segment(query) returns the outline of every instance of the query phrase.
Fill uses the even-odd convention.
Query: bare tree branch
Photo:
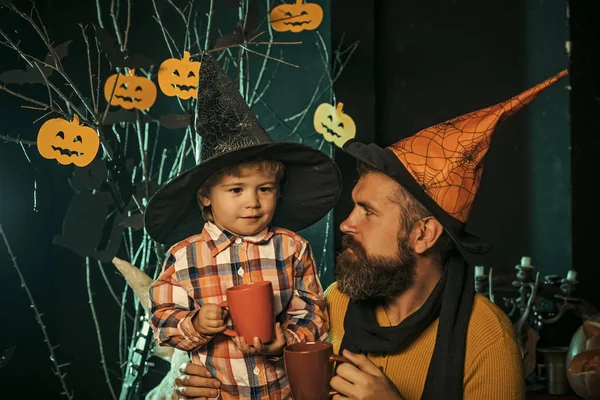
[[[42,111],[50,110],[59,114],[66,118],[69,118],[69,116],[63,112],[49,105],[39,101],[20,94],[13,91],[9,89],[5,86],[0,84],[0,89],[12,95],[21,99],[37,105],[41,107],[36,109],[40,110],[44,110]]]
[[[10,142],[27,145],[28,146],[37,146],[37,142],[33,141],[30,141],[18,138],[11,137],[3,135],[0,135],[0,139],[4,140],[4,142]]]
[[[212,19],[214,12],[214,0],[210,0],[209,10],[207,16],[208,17],[208,21],[206,31],[204,48],[205,52],[209,47],[209,43],[210,33],[212,26]]]
[[[31,307],[34,312],[36,320],[41,329],[45,342],[50,354],[50,358],[55,368],[54,372],[60,381],[63,390],[62,394],[66,396],[70,400],[73,398],[73,393],[70,392],[65,380],[66,374],[61,371],[61,367],[67,366],[70,364],[59,364],[54,350],[59,346],[53,346],[51,342],[47,331],[42,319],[43,314],[39,312],[32,295],[17,262],[17,258],[13,253],[1,224],[0,225],[0,236],[2,236],[3,240],[14,267],[20,279],[21,285],[28,297]]]
[[[130,28],[131,26],[131,0],[127,0],[127,19],[125,31],[123,44],[122,47],[122,51],[124,51],[127,47],[128,40]]]
[[[98,111],[98,106],[96,102],[96,98],[94,94],[93,75],[92,70],[91,57],[89,41],[86,34],[85,30],[88,26],[84,27],[81,23],[79,25],[82,31],[82,35],[84,39],[86,46],[87,57],[88,65],[89,76],[90,90],[93,108],[96,115]]]
[[[104,26],[101,15],[100,0],[96,0],[96,6],[98,22],[100,27],[104,29]]]
[[[59,73],[67,82],[84,105],[95,119],[95,115],[93,110],[89,108],[85,99],[77,87],[66,73],[58,56],[48,37],[45,34],[45,27],[42,25],[44,33],[31,17],[23,13],[13,4],[13,10],[30,24],[38,34],[48,49],[54,60],[56,69]],[[62,95],[63,100],[72,107],[73,107],[82,119],[87,119],[74,105],[69,99]],[[6,35],[3,36],[8,39]],[[33,8],[35,9],[35,4]]]
[[[152,2],[155,14],[154,17],[156,21],[157,21],[160,27],[163,34],[164,39],[170,54],[172,58],[176,56],[175,55],[172,49],[168,39],[168,35],[164,26],[157,7],[156,2],[155,0],[151,0]]]
[[[116,400],[116,396],[109,378],[108,371],[104,354],[102,339],[101,335],[100,328],[93,301],[93,297],[91,289],[90,272],[90,266],[89,257],[86,257],[86,278],[87,288],[89,303],[94,323],[95,324],[97,337],[101,359],[101,363],[105,376],[105,381],[108,387],[113,399]]]
[[[249,49],[245,46],[244,45],[240,45],[240,47],[247,51],[258,55],[266,58],[267,59],[273,60],[296,68],[299,68],[299,66],[295,64],[289,63],[280,59],[263,54],[259,52],[254,51]]]
[[[116,14],[116,9],[115,4],[115,0],[111,0],[110,10],[110,14],[112,22],[116,37],[117,42],[122,51],[124,51],[123,44],[122,42]]]

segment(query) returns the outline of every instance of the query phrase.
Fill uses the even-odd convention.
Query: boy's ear
[[[205,195],[203,190],[198,190],[197,193],[197,197],[199,202],[205,207],[209,207],[211,203],[210,204],[210,199]]]
[[[208,197],[204,196],[199,196],[199,200],[202,204],[205,207],[209,207],[211,205],[210,200]]]

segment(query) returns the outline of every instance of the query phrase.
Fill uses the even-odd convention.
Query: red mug
[[[223,332],[225,335],[233,337],[241,336],[245,338],[248,345],[252,345],[254,341],[254,337],[258,337],[262,343],[267,343],[274,340],[274,316],[273,289],[271,281],[262,281],[245,284],[237,285],[226,290],[227,300],[219,304],[220,307],[228,308],[235,330],[228,329]]]
[[[295,343],[284,348],[284,361],[286,373],[290,386],[291,393],[294,400],[327,400],[331,396],[338,393],[330,389],[330,381],[333,376],[334,370],[334,362],[343,362],[352,363],[348,359],[342,356],[333,354],[333,348],[331,343],[327,342],[309,342],[305,343]]]

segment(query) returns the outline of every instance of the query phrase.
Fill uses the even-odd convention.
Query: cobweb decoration
[[[471,211],[473,201],[480,184],[483,167],[483,159],[489,148],[494,130],[499,123],[520,110],[538,96],[542,91],[556,82],[568,73],[564,70],[555,76],[512,98],[496,105],[463,115],[425,129],[390,146],[391,149],[414,178],[424,190],[443,210],[456,219],[465,223]]]

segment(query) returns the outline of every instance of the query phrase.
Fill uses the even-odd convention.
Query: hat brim
[[[430,197],[425,192],[400,161],[391,150],[377,146],[376,144],[366,144],[352,140],[344,145],[343,150],[356,159],[366,164],[387,175],[399,183],[415,197],[419,202],[425,206],[440,223],[449,235],[460,248],[470,253],[481,254],[487,253],[492,247],[489,243],[465,231],[465,224],[449,215]]]
[[[145,229],[153,240],[168,245],[172,245],[188,237],[201,232],[204,222],[197,200],[197,191],[208,178],[225,166],[255,159],[271,159],[281,161],[285,166],[285,174],[281,184],[281,193],[272,224],[276,226],[296,231],[306,228],[320,220],[333,208],[339,197],[341,190],[341,173],[333,160],[324,153],[314,148],[304,145],[286,142],[272,142],[238,149],[202,162],[171,181],[154,194],[149,203],[145,213]]]

